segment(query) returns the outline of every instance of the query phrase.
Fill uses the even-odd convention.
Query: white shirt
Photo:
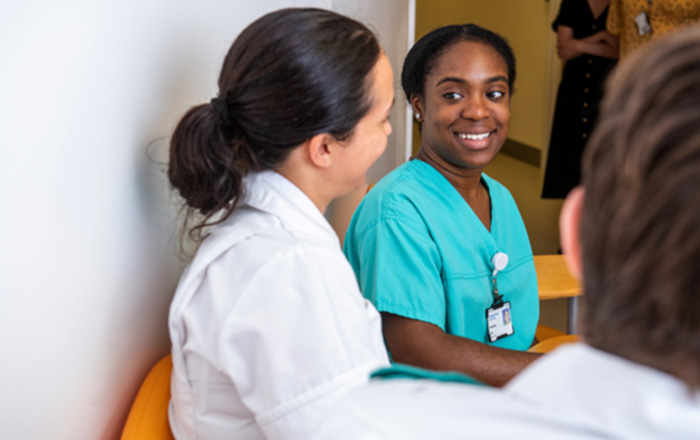
[[[282,439],[307,438],[316,428],[328,404],[342,391],[365,382],[371,370],[388,365],[388,357],[383,342],[379,315],[374,307],[362,297],[353,272],[341,251],[338,238],[322,214],[305,194],[280,174],[271,171],[249,175],[245,181],[246,195],[230,217],[212,230],[183,274],[171,306],[169,321],[173,357],[172,396],[169,411],[170,424],[177,439]]]
[[[571,344],[558,349],[534,363],[502,389],[427,380],[377,380],[344,396],[331,411],[314,439],[483,439],[550,439],[555,440],[600,438],[613,439],[700,439],[700,394],[691,395],[687,386],[676,378],[655,370],[594,349],[583,344]]]

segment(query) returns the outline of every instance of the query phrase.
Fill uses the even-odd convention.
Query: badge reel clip
[[[491,307],[486,310],[487,328],[489,339],[492,343],[498,340],[514,333],[511,315],[511,311],[510,302],[504,301],[503,296],[499,293],[497,283],[497,276],[500,271],[504,270],[508,263],[508,255],[502,252],[497,252],[493,257],[491,262],[494,269],[492,273],[492,291],[493,301]]]
[[[508,263],[508,255],[502,252],[497,252],[492,259],[492,265],[494,269],[492,273],[492,286],[493,302],[492,307],[499,306],[503,304],[503,296],[499,294],[497,284],[497,278],[498,272],[504,270]]]

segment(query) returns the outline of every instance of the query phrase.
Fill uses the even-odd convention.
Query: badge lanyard
[[[643,36],[651,33],[652,29],[650,24],[649,17],[647,12],[650,12],[653,0],[648,0],[648,4],[647,11],[642,12],[633,18],[636,24],[639,36]]]
[[[487,332],[492,343],[500,339],[514,334],[510,302],[504,301],[503,296],[498,292],[497,279],[498,273],[504,269],[508,263],[508,255],[502,252],[497,252],[492,258],[491,262],[493,267],[493,271],[491,275],[492,281],[492,291],[493,301],[490,307],[486,310],[487,326]]]

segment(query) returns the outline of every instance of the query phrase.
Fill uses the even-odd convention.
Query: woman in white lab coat
[[[175,438],[306,438],[315,430],[325,408],[340,392],[365,381],[370,371],[388,364],[377,311],[361,296],[352,270],[341,252],[338,238],[322,214],[331,200],[363,185],[367,169],[384,151],[391,128],[387,118],[394,100],[391,66],[373,34],[364,25],[328,10],[291,8],[273,12],[255,21],[238,36],[226,57],[219,79],[218,96],[209,103],[193,107],[181,120],[172,137],[168,177],[190,210],[190,233],[204,236],[195,257],[183,274],[171,306],[169,321],[173,358],[172,397],[169,416]]]

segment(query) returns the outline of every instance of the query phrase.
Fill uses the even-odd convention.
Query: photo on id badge
[[[514,334],[513,324],[512,323],[510,302],[505,302],[500,305],[492,307],[487,310],[487,320],[489,340],[493,343],[500,339]]]

